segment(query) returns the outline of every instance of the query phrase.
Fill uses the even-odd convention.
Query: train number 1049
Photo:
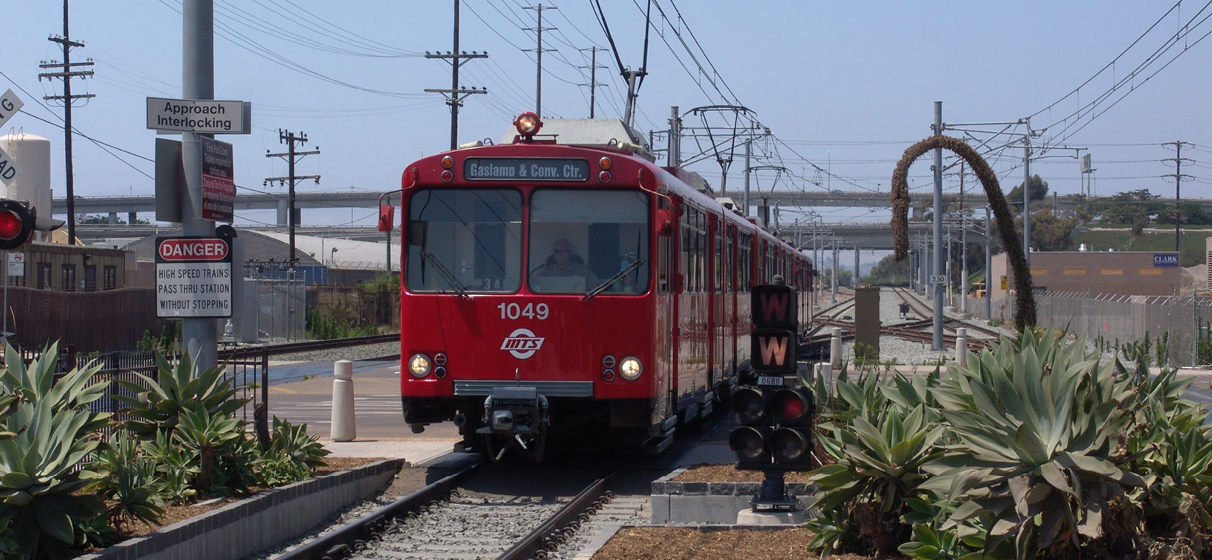
[[[497,306],[501,313],[501,319],[506,319],[515,320],[522,318],[545,320],[549,315],[549,306],[543,302],[536,305],[532,303],[528,303],[523,307],[517,303],[502,303]]]

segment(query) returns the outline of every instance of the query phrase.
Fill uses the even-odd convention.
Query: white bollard
[[[830,364],[832,368],[836,369],[840,368],[842,356],[842,347],[841,328],[837,327],[833,327],[831,331],[831,344],[830,348],[831,356]]]
[[[966,367],[967,341],[966,328],[956,328],[957,336],[955,348],[956,352],[956,361],[958,365]]]
[[[819,368],[819,374],[825,385],[826,391],[829,395],[833,395],[835,392],[833,388],[834,384],[834,380],[832,378],[832,367],[830,363],[821,362],[823,363],[818,364]]]
[[[356,437],[352,362],[347,360],[341,360],[334,363],[334,374],[331,425],[331,431],[330,435],[333,441],[342,442],[353,441]]]

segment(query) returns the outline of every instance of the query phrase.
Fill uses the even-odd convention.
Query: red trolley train
[[[498,458],[511,446],[541,461],[548,430],[589,419],[608,423],[610,429],[658,453],[669,444],[676,425],[706,415],[749,370],[749,287],[779,275],[806,294],[812,282],[811,262],[795,249],[691,186],[685,170],[656,166],[640,145],[612,141],[594,145],[565,145],[536,134],[541,124],[531,112],[514,121],[519,133],[512,144],[466,148],[426,157],[406,167],[402,180],[403,236],[401,318],[401,390],[405,420],[418,433],[429,423],[453,420],[463,436],[462,445]],[[809,301],[801,297],[800,322],[807,324]]]

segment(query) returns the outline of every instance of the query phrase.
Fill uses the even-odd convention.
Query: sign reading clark
[[[1168,253],[1166,254],[1153,254],[1153,267],[1179,267],[1179,253]]]

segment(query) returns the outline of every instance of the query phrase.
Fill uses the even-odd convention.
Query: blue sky
[[[941,100],[946,123],[1009,122],[1034,114],[1031,128],[1045,131],[1036,141],[1087,147],[1093,156],[1098,194],[1143,188],[1172,197],[1174,185],[1160,176],[1173,171],[1159,160],[1174,156],[1160,144],[1182,139],[1197,146],[1182,153],[1196,161],[1182,170],[1196,178],[1183,187],[1184,195],[1212,197],[1212,41],[1198,41],[1212,29],[1205,3],[1141,2],[760,2],[660,0],[654,5],[647,78],[640,91],[637,129],[665,130],[672,104],[682,109],[725,103],[742,103],[780,141],[764,146],[765,164],[789,167],[774,189],[887,190],[894,163],[909,143],[929,135],[935,100]],[[236,43],[219,35],[215,42],[215,97],[253,102],[253,134],[223,137],[235,145],[236,182],[246,190],[281,191],[261,179],[285,174],[285,164],[264,154],[282,151],[278,129],[304,132],[323,155],[304,159],[298,173],[323,175],[319,186],[306,182],[299,189],[381,191],[397,187],[402,169],[419,156],[444,150],[449,144],[449,113],[439,97],[423,89],[450,87],[449,66],[422,53],[451,49],[452,1],[384,1],[229,0],[216,2],[217,23],[239,35]],[[181,97],[181,21],[177,0],[77,2],[71,7],[71,37],[87,44],[72,59],[94,58],[96,76],[73,84],[73,91],[97,94],[73,111],[78,131],[148,159],[153,156],[154,132],[144,129],[145,97]],[[535,82],[534,48],[533,13],[524,0],[463,0],[461,49],[489,52],[490,59],[467,62],[461,84],[489,88],[489,95],[469,98],[460,116],[460,142],[501,137],[516,113],[533,109]],[[62,136],[57,115],[36,102],[61,91],[60,83],[37,79],[39,61],[62,58],[47,36],[62,33],[61,1],[7,2],[0,90],[11,88],[27,103],[6,126],[52,139],[52,185],[56,198],[64,195]],[[610,46],[587,0],[558,0],[544,15],[544,47],[559,49],[544,55],[543,112],[546,117],[588,117],[588,96],[588,53],[577,49]],[[74,144],[77,195],[151,194],[153,165],[145,159],[116,151],[121,160],[78,136]],[[603,0],[602,5],[625,66],[641,65],[645,1]],[[1065,122],[1063,118],[1106,93],[1190,20],[1190,34],[1096,108],[1097,118]],[[1077,192],[1079,172],[1072,151],[1054,150],[1032,167],[1060,193]],[[598,116],[619,116],[625,91],[610,51],[599,52]],[[374,223],[371,211],[314,211],[304,214],[304,223]],[[1008,188],[1021,181],[1021,147],[993,159]],[[827,220],[881,221],[887,213],[857,210],[827,213]],[[913,168],[911,186],[926,188],[930,163],[921,161]],[[712,158],[693,167],[718,185],[720,169]],[[742,184],[739,150],[727,181],[731,192]],[[238,223],[273,222],[273,212],[243,214]],[[771,189],[775,174],[761,172],[756,188]],[[699,151],[686,139],[684,158]],[[1145,81],[1183,48],[1186,52]],[[955,190],[959,180],[948,176],[947,189]]]

